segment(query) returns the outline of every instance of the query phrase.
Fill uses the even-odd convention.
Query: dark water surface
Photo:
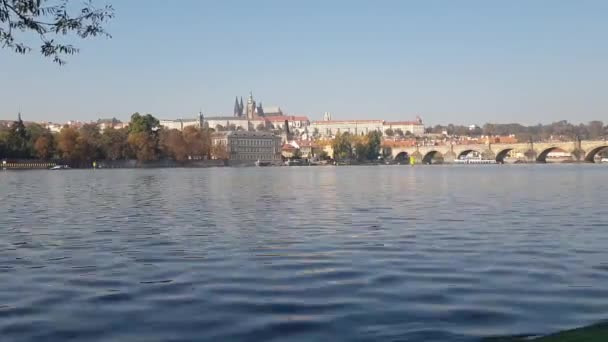
[[[551,332],[608,319],[608,167],[600,165],[536,165],[532,166],[366,167],[129,170],[0,172],[0,341],[341,341],[476,341],[485,336]]]

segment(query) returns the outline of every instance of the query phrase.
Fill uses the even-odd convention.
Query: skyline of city
[[[230,115],[235,95],[247,94],[250,90],[268,106],[279,106],[291,115],[306,115],[312,120],[320,119],[327,110],[340,119],[368,119],[409,120],[421,115],[426,124],[471,124],[519,122],[528,125],[564,120],[579,123],[605,117],[608,100],[602,93],[608,74],[608,47],[601,43],[608,26],[602,15],[608,8],[607,2],[557,3],[550,1],[489,3],[480,1],[405,3],[396,0],[375,4],[362,1],[309,2],[296,5],[269,0],[252,3],[233,1],[214,3],[183,1],[178,8],[157,0],[144,7],[134,3],[97,0],[97,4],[113,3],[117,16],[106,25],[113,38],[73,41],[81,52],[66,59],[68,64],[61,67],[32,53],[24,56],[0,49],[0,64],[12,66],[3,70],[3,80],[0,84],[0,119],[12,119],[18,111],[33,121],[93,120],[114,116],[125,121],[133,112],[148,113],[167,119],[196,115],[200,110],[210,115]]]

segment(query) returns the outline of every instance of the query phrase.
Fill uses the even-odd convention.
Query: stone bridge
[[[493,159],[500,163],[507,161],[512,162],[516,161],[535,162],[545,163],[549,153],[556,151],[563,151],[569,153],[574,161],[594,162],[596,155],[600,152],[608,147],[608,141],[604,140],[598,141],[582,141],[560,142],[534,143],[526,143],[504,144],[498,143],[462,145],[459,144],[432,146],[392,147],[392,156],[395,160],[404,159],[410,156],[414,158],[419,163],[424,163],[428,164],[437,163],[450,163],[459,158],[472,152],[476,152],[480,153],[483,159]]]

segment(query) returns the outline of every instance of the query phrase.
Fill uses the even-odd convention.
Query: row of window
[[[263,139],[237,139],[234,141],[234,145],[238,146],[242,145],[247,146],[272,146],[274,141],[275,140]]]
[[[265,154],[261,155],[257,154],[255,155],[238,155],[238,159],[243,160],[262,160],[277,159],[272,157],[274,156],[272,155]]]
[[[242,152],[250,152],[248,153],[255,152],[264,152],[269,153],[267,152],[272,152],[273,148],[269,149],[268,147],[262,148],[243,147],[239,147],[235,149],[235,151]]]

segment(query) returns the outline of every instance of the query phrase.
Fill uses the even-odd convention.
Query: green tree
[[[382,155],[383,159],[388,160],[392,159],[392,148],[390,147],[383,147],[382,150]]]
[[[8,137],[9,133],[7,129],[5,127],[1,126],[0,127],[0,158],[6,157],[9,152],[8,145]]]
[[[143,116],[138,113],[134,113],[131,117],[131,120],[128,127],[129,129],[129,133],[144,133],[151,134],[159,129],[160,125],[159,120],[150,114],[143,115]]]
[[[31,51],[31,48],[24,43],[24,39],[19,39],[19,34],[27,34],[32,33],[41,40],[40,50],[42,55],[51,58],[60,65],[65,63],[63,56],[76,54],[80,51],[74,46],[60,42],[59,38],[63,36],[75,36],[82,39],[98,36],[111,37],[101,26],[115,15],[112,6],[106,6],[102,8],[95,8],[90,1],[78,8],[72,5],[75,1],[64,0],[60,1],[38,0],[0,0],[0,46],[14,50],[16,53],[25,54]]]
[[[398,128],[394,130],[394,134],[400,137],[403,137],[404,136],[404,132],[399,128]]]
[[[358,140],[355,144],[355,149],[356,159],[361,162],[362,161],[367,160],[367,159],[369,152],[369,146],[364,141]]]
[[[380,153],[382,141],[382,133],[378,131],[373,131],[368,133],[367,138],[367,153],[366,158],[369,160],[377,160]]]
[[[143,115],[143,116],[138,113],[134,113],[129,124],[129,133],[128,142],[129,146],[139,161],[145,161],[156,160],[159,155],[159,140],[158,133],[160,126],[158,119],[150,114]]]
[[[385,134],[389,137],[393,137],[395,133],[393,129],[389,128],[385,130]]]
[[[342,133],[338,132],[335,137],[332,143],[332,147],[334,156],[334,159],[339,160],[343,160],[352,158],[352,136],[348,133]]]
[[[30,139],[29,133],[26,128],[19,114],[17,121],[14,121],[9,130],[6,138],[7,152],[7,156],[17,158],[28,158],[31,156]]]
[[[296,149],[293,154],[293,158],[296,159],[300,159],[302,158],[302,154],[300,149]]]

